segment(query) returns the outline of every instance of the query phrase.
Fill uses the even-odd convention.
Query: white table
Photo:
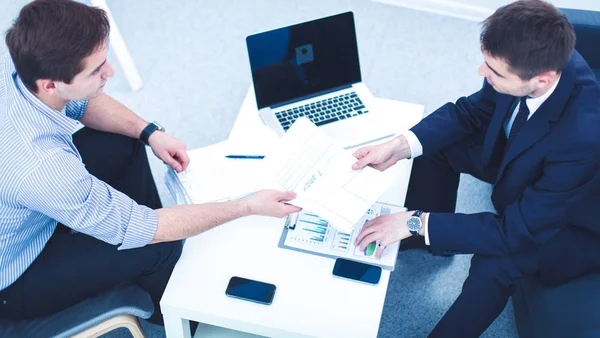
[[[376,337],[379,325],[390,275],[389,271],[384,270],[378,285],[372,286],[332,277],[334,259],[278,248],[278,244],[285,220],[258,216],[252,216],[233,221],[187,240],[181,257],[174,270],[161,301],[167,337],[189,337],[189,320],[201,322],[196,333],[196,337],[251,337],[255,335],[275,337]],[[239,113],[228,142],[243,140],[254,147],[260,147],[260,142],[271,141],[276,136],[263,125],[258,115],[252,89],[250,90]],[[266,306],[227,297],[224,292],[231,276],[239,276],[275,284],[277,288],[272,305]],[[379,200],[393,204],[404,205],[412,161],[402,161],[390,169],[398,178],[393,187]],[[381,109],[393,110],[393,114],[403,114],[398,131],[406,130],[421,119],[424,106],[381,99]]]

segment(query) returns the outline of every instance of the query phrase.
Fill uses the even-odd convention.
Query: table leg
[[[190,328],[190,324],[189,320],[185,319],[175,316],[170,315],[167,313],[163,313],[163,317],[165,326],[166,338],[191,338]]]

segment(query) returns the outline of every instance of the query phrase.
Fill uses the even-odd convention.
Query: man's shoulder
[[[15,67],[9,53],[4,54],[0,55],[0,97],[6,92],[9,82],[13,75],[15,71]]]

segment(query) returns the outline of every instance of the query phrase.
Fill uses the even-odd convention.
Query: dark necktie
[[[525,96],[520,99],[519,109],[514,121],[511,127],[508,138],[508,144],[510,145],[518,133],[527,121],[528,117],[530,113],[529,109],[526,103],[527,96]]]

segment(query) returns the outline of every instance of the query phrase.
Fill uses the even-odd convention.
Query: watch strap
[[[156,124],[157,123],[151,122],[143,129],[140,135],[140,139],[145,145],[149,145],[149,138],[154,131],[162,129]]]
[[[419,217],[420,217],[423,212],[423,210],[416,210],[413,214],[412,216]]]

